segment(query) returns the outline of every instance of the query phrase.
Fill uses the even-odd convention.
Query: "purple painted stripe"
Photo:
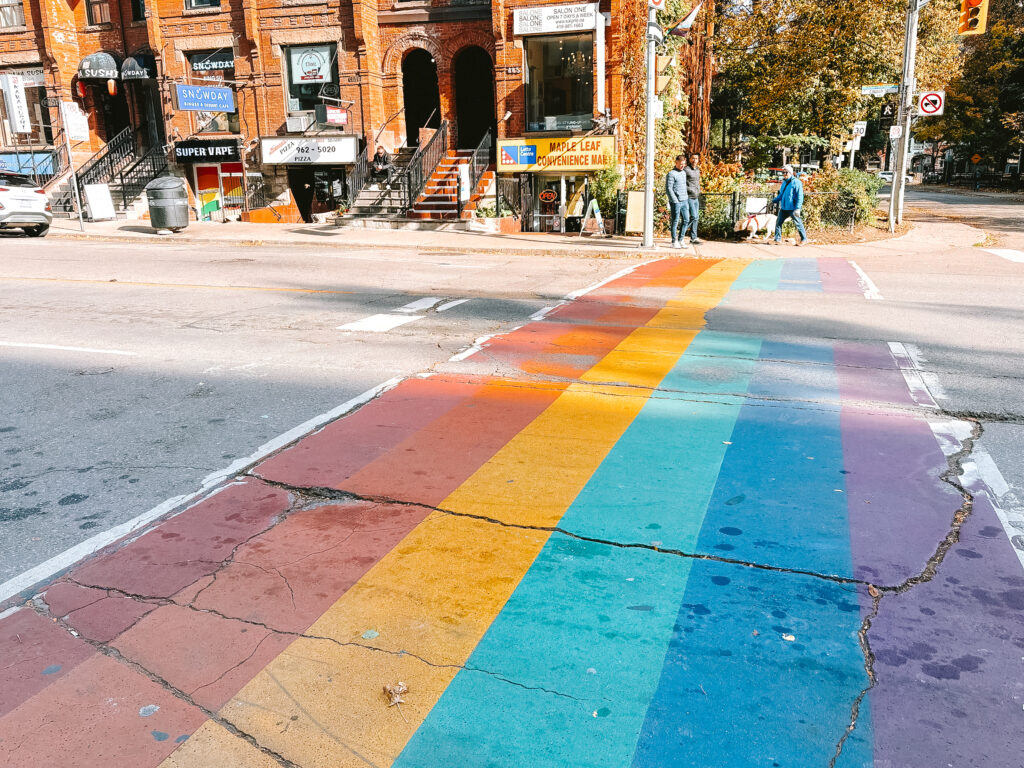
[[[837,257],[819,258],[819,268],[822,285],[826,293],[863,294],[859,282],[859,276],[847,259]]]
[[[944,537],[960,498],[957,492],[937,478],[948,465],[926,421],[914,416],[887,414],[845,407],[840,416],[850,534],[855,577],[883,585],[895,585],[923,570],[937,543]]]
[[[877,402],[905,406],[915,405],[904,378],[886,345],[881,343],[837,342],[834,347],[834,357],[837,367],[840,395],[844,401]]]
[[[1008,767],[1024,765],[1020,738],[1024,699],[1024,677],[1021,672],[1024,655],[1024,573],[986,496],[977,496],[974,511],[961,530],[960,541],[951,548],[933,581],[919,585],[904,594],[884,598],[870,634],[878,683],[869,695],[875,739],[875,765],[879,768],[919,768],[923,766],[963,766]],[[904,541],[918,532],[908,528]]]

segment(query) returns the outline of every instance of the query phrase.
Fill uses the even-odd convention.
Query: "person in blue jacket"
[[[774,236],[774,244],[780,244],[782,225],[788,218],[792,218],[801,238],[799,245],[803,245],[808,242],[807,235],[800,216],[804,200],[804,194],[802,182],[794,176],[792,165],[785,165],[783,169],[784,173],[784,178],[779,192],[771,202],[779,204],[780,210],[777,218]]]
[[[667,174],[665,187],[670,209],[670,230],[673,248],[683,248],[682,239],[689,226],[689,210],[687,198],[686,158],[681,154],[675,158],[675,166]]]

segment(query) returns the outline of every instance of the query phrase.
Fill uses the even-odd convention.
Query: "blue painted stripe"
[[[628,763],[659,678],[692,560],[644,549],[616,547],[577,540],[553,534],[466,664],[472,671],[460,671],[396,761],[400,768],[458,763],[499,765],[619,767]],[[560,526],[582,535],[626,543],[663,542],[662,547],[693,548],[740,405],[739,397],[706,404],[670,391],[650,399],[565,515]],[[756,364],[757,340],[700,333],[664,384],[693,392],[707,386],[708,366],[737,384],[748,380]]]
[[[780,290],[802,290],[820,292],[824,290],[816,258],[796,258],[785,260],[778,286]]]
[[[697,561],[693,565],[659,684],[637,745],[633,768],[680,766],[788,766],[827,765],[849,720],[850,707],[867,681],[857,635],[862,617],[854,588],[811,576],[773,572],[710,561]],[[751,400],[743,406],[698,540],[698,551],[761,564],[848,576],[852,571],[838,408],[791,405],[772,400]],[[840,766],[871,766],[870,714],[866,703],[854,735],[847,741]],[[770,364],[761,362],[749,390],[761,396],[790,397],[793,387],[774,377]],[[827,353],[819,346],[795,347],[764,344],[763,355],[823,363]],[[837,396],[834,373],[823,395]]]

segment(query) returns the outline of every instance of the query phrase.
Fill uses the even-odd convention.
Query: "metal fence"
[[[766,209],[771,213],[778,213],[778,207],[770,202],[776,191],[739,191],[720,193],[701,193],[699,232],[702,236],[715,237],[727,237],[733,234],[736,222],[746,218],[748,213],[755,213]],[[854,202],[840,192],[807,192],[805,196],[802,219],[806,229],[810,232],[822,232],[832,230],[853,230],[857,220],[857,214]],[[795,228],[791,222],[787,222],[782,229],[785,236],[795,234]],[[761,199],[765,201],[765,205],[760,204]]]

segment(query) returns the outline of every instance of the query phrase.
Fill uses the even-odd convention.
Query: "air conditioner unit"
[[[314,115],[310,114],[301,114],[303,115],[289,116],[286,120],[286,125],[288,133],[303,133],[314,123]]]

